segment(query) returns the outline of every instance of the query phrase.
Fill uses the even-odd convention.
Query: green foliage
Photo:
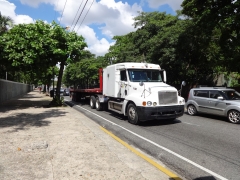
[[[31,76],[33,81],[30,81],[33,83],[38,76],[38,75],[47,70],[49,66],[52,66],[56,64],[56,62],[51,62],[48,55],[49,55],[52,45],[54,41],[49,35],[51,30],[51,25],[45,23],[41,21],[37,21],[36,23],[32,24],[21,24],[15,26],[1,37],[0,36],[0,41],[2,45],[3,49],[3,53],[2,57],[7,71],[20,72],[27,74]]]
[[[96,58],[92,56],[94,55],[89,56],[89,54],[87,54],[84,59],[75,63],[72,63],[67,66],[64,72],[63,79],[63,83],[67,86],[74,86],[75,88],[78,86],[82,88],[97,87],[99,82],[98,81],[99,77],[98,72],[99,68],[103,68],[107,66],[108,64],[107,60],[106,60],[102,57],[98,57]]]
[[[0,36],[1,36],[5,33],[7,32],[8,28],[13,26],[13,20],[9,17],[1,15],[1,11],[0,14]],[[6,73],[8,71],[6,70],[11,68],[11,65],[5,62],[3,58],[2,59],[3,55],[3,51],[4,45],[1,41],[0,43],[0,61],[1,59],[0,64],[0,78],[1,78],[5,79]],[[16,75],[9,72],[7,74],[10,79],[13,75],[14,76]]]
[[[58,76],[57,89],[57,96],[60,96],[59,91],[61,85],[62,77],[65,85],[70,86],[89,86],[94,84],[98,84],[98,69],[113,63],[126,62],[146,62],[160,64],[163,69],[167,70],[168,80],[168,84],[179,84],[183,79],[190,84],[204,84],[212,85],[216,76],[223,72],[231,73],[229,72],[240,72],[240,41],[239,37],[240,22],[238,19],[240,16],[239,11],[240,1],[229,0],[223,1],[217,1],[207,0],[203,1],[195,0],[184,0],[182,4],[183,10],[175,16],[164,13],[156,12],[142,12],[136,17],[134,25],[137,30],[123,36],[116,36],[112,39],[116,41],[114,45],[110,47],[109,52],[103,57],[96,57],[88,51],[82,50],[87,46],[82,37],[73,32],[69,32],[54,22],[48,25],[42,21],[37,21],[32,24],[26,24],[18,25],[14,27],[0,36],[0,78],[5,76],[7,70],[9,78],[16,79],[20,81],[37,83],[39,81],[45,84],[49,84],[54,74]],[[229,76],[232,84],[237,85],[239,77],[233,78]],[[52,69],[59,63],[60,69]],[[65,66],[66,68],[63,77],[63,70]]]
[[[212,13],[210,5],[212,1],[185,0],[183,4],[187,9],[189,14],[186,13],[186,9],[184,9],[185,15],[191,15],[190,18],[186,17],[179,11],[177,15],[173,16],[165,13],[155,12],[146,13],[142,12],[134,19],[136,31],[123,36],[115,36],[116,43],[110,47],[109,53],[105,55],[106,59],[113,61],[113,63],[134,61],[135,62],[145,62],[160,64],[163,69],[167,70],[168,80],[168,84],[180,84],[183,79],[190,84],[198,84],[213,85],[215,76],[225,71],[234,71],[239,72],[239,49],[239,41],[234,41],[232,35],[238,31],[236,29],[229,34],[228,41],[233,39],[232,43],[222,41],[223,39],[223,29],[218,26],[215,19],[208,16],[209,11]],[[225,5],[230,1],[213,1]],[[218,9],[226,9],[226,7],[218,5]],[[197,12],[193,12],[194,8],[198,9]],[[224,24],[225,20],[219,22]],[[235,13],[231,15],[235,17]],[[235,9],[236,7],[236,0],[235,2]],[[202,11],[200,12],[198,8]],[[197,19],[196,17],[201,17]]]
[[[229,87],[240,87],[240,74],[238,73],[224,73],[224,76],[227,81],[228,82],[230,82],[226,85]]]
[[[177,16],[167,15],[166,13],[154,12],[148,13],[142,12],[135,19],[134,27],[139,29],[135,32],[130,33],[124,36],[117,36],[113,38],[116,40],[116,44],[110,47],[110,52],[106,54],[107,58],[111,57],[114,59],[114,63],[121,62],[127,62],[131,61],[138,62],[146,62],[160,64],[168,73],[168,82],[173,83],[179,83],[186,78],[184,70],[186,69],[186,64],[182,58],[178,53],[179,43],[179,38],[181,34],[185,31],[186,25],[186,21],[181,19]]]
[[[0,13],[0,35],[4,34],[3,33],[7,32],[8,28],[8,27],[12,27],[13,25],[13,21],[10,17],[2,15],[1,16],[1,11]]]
[[[195,36],[199,36],[205,38],[208,42],[207,47],[212,41],[216,42],[223,60],[218,63],[226,67],[229,72],[231,71],[240,72],[240,60],[239,62],[240,54],[240,23],[239,18],[240,14],[239,9],[240,5],[240,1],[231,0],[217,1],[207,0],[203,1],[195,0],[184,0],[182,4],[183,10],[181,12],[191,18],[191,20],[194,24],[195,32]],[[215,32],[218,31],[218,37],[215,37]],[[194,44],[199,43],[198,41]]]
[[[45,23],[42,21],[36,21],[35,23],[27,24],[20,24],[13,27],[12,29],[0,36],[0,46],[3,50],[1,54],[2,63],[6,71],[12,70],[14,72],[23,72],[32,78],[31,84],[40,81],[45,84],[49,84],[51,79],[56,72],[52,74],[52,67],[56,66],[56,64],[59,64],[60,68],[58,72],[58,77],[56,97],[60,98],[60,89],[62,78],[64,66],[77,60],[79,60],[82,55],[82,50],[87,46],[82,36],[78,36],[75,32],[68,32],[63,28],[54,22],[50,24]]]
[[[134,47],[136,47],[133,42],[133,34],[135,33],[130,33],[124,36],[114,36],[114,38],[112,38],[116,41],[115,45],[111,46],[109,49],[109,53],[106,54],[105,57],[111,65],[113,63],[130,62],[137,62],[144,61],[144,59],[142,59],[138,49]]]

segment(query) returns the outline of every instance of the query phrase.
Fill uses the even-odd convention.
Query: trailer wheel
[[[96,105],[95,107],[96,103],[96,98],[93,96],[91,96],[90,99],[90,105],[91,109],[95,109]]]
[[[130,103],[128,106],[127,110],[128,122],[135,125],[139,124],[138,113],[137,115],[136,106],[134,104]]]
[[[96,103],[95,107],[96,105],[96,110],[99,111],[103,110],[103,105],[104,104],[100,103],[99,97],[97,97],[96,99]]]
[[[75,101],[75,93],[73,91],[71,94],[71,100],[74,101]]]

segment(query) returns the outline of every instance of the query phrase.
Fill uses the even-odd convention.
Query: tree
[[[60,67],[58,77],[57,88],[56,95],[59,100],[60,98],[60,90],[62,79],[64,67],[71,63],[78,61],[80,57],[84,55],[84,51],[82,50],[88,45],[84,42],[84,38],[82,36],[78,36],[75,32],[68,32],[63,28],[54,22],[53,21],[52,28],[52,36],[51,36],[55,41],[52,57],[53,60],[58,62]]]
[[[63,28],[54,22],[50,24],[45,23],[42,21],[36,21],[35,23],[27,24],[23,24],[17,25],[0,37],[0,41],[3,46],[3,59],[11,63],[11,65],[17,68],[21,71],[30,74],[36,73],[38,75],[46,73],[52,67],[56,66],[58,63],[60,67],[58,78],[56,98],[60,100],[60,89],[62,77],[64,66],[74,61],[79,58],[82,54],[82,50],[86,47],[83,36],[79,36],[74,32],[68,32]]]
[[[13,23],[13,21],[10,17],[4,16],[3,16],[0,11],[0,36],[4,35],[2,34],[6,32],[7,32],[8,28],[8,27],[12,27]],[[2,57],[3,55],[3,46],[0,41],[0,60],[1,58],[0,67],[0,78],[4,78],[6,74],[7,68],[10,69],[11,67],[11,65],[6,62],[4,62]],[[11,79],[12,74],[10,73],[8,73],[8,77],[9,75]]]
[[[240,72],[240,64],[239,60],[240,56],[240,24],[239,19],[240,13],[239,9],[240,5],[240,1],[232,0],[220,0],[216,1],[208,0],[201,1],[197,0],[184,0],[182,4],[183,10],[181,12],[191,18],[194,23],[195,29],[198,29],[195,35],[201,36],[205,36],[210,45],[211,41],[216,41],[220,48],[220,52],[224,59],[218,63],[224,66],[229,71],[233,71]],[[215,31],[219,31],[219,35],[218,39],[213,39]],[[198,33],[201,32],[201,34]]]
[[[99,80],[98,82],[99,78],[98,72],[99,68],[103,68],[107,66],[109,64],[108,63],[104,57],[98,57],[96,58],[92,56],[85,55],[81,60],[75,63],[72,63],[67,66],[64,72],[63,81],[65,85],[70,86],[74,86],[75,89],[77,86],[81,88],[91,88],[97,86],[98,86]]]
[[[0,11],[0,35],[4,33],[8,30],[8,27],[12,27],[13,25],[13,21],[10,17],[2,15]]]
[[[175,16],[164,13],[154,12],[147,13],[142,11],[135,19],[135,28],[137,28],[136,32],[132,32],[126,35],[114,37],[116,41],[114,45],[110,47],[110,52],[106,55],[108,59],[109,55],[114,61],[114,63],[119,62],[134,61],[141,62],[145,61],[151,63],[160,64],[161,68],[167,70],[169,84],[180,84],[182,80],[186,80],[189,83],[208,83],[214,79],[212,75],[216,66],[216,58],[220,59],[222,58],[221,53],[216,41],[209,42],[206,36],[199,36],[200,32],[195,28],[195,24],[192,20],[187,18],[183,19],[181,18],[182,14],[180,12]],[[219,32],[215,31],[215,35],[210,37],[214,39],[219,37]]]
[[[114,36],[113,39],[117,42],[112,46],[110,46],[109,51],[105,56],[106,59],[108,59],[109,63],[114,63],[127,62],[125,61],[132,62],[137,62],[144,61],[141,56],[138,50],[134,44],[133,43],[133,37],[134,33],[130,33],[124,36]]]

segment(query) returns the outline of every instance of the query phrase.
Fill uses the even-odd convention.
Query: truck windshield
[[[128,69],[128,73],[130,81],[135,82],[141,82],[139,81],[148,82],[162,82],[162,79],[161,74],[159,70],[151,70],[135,69]]]

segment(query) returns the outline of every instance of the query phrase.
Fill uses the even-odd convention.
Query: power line
[[[76,32],[77,32],[85,19],[88,13],[91,8],[94,1],[95,0],[93,0],[89,8],[82,21]]]
[[[60,25],[62,17],[66,6],[67,0],[66,0],[64,5],[63,9],[59,23]]]
[[[74,19],[70,27],[72,27],[75,20],[80,9],[82,5],[83,1],[83,0],[82,1],[78,9],[76,14],[75,15]]]
[[[76,25],[78,22],[82,14],[83,10],[84,10],[86,5],[88,1],[89,0],[87,0],[78,18],[75,24],[73,29],[71,30],[73,31],[75,29]]]

